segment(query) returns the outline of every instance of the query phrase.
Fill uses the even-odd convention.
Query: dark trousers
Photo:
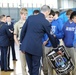
[[[12,51],[12,56],[13,60],[16,60],[16,57],[14,45],[14,40],[11,40],[10,42],[10,46],[8,48],[8,68],[10,64],[10,47]]]
[[[1,66],[1,48],[0,50],[0,68]]]
[[[25,56],[26,54],[26,59],[29,71],[29,74],[32,75],[39,75],[39,71],[40,63],[41,56],[31,55],[33,54],[26,53]]]
[[[8,46],[6,47],[0,47],[1,51],[1,69],[3,70],[7,70],[7,56]]]

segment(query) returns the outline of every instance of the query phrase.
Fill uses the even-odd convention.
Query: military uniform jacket
[[[29,16],[25,23],[24,24],[22,28],[20,39],[20,44],[21,42],[20,49],[21,51],[29,53],[33,55],[41,56],[42,54],[42,40],[44,33],[47,33],[51,42],[52,42],[53,46],[53,47],[57,47],[57,45],[53,36],[51,35],[50,34],[50,26],[49,22],[45,19],[45,16],[41,13],[37,15],[35,15]]]
[[[10,42],[9,43],[9,38],[12,36],[7,25],[5,24],[7,23],[1,22],[0,23],[0,46],[9,46]]]
[[[11,24],[8,25],[8,23],[6,23],[9,29],[14,32],[14,23],[12,21]],[[14,37],[13,33],[10,34],[12,35],[9,39],[9,40],[13,40],[14,42]]]

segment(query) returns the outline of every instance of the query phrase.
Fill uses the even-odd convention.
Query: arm
[[[9,31],[9,27],[8,26],[4,27],[6,28],[6,32],[8,36],[8,37],[12,37],[12,33]]]
[[[75,28],[74,35],[73,46],[75,49],[76,47],[76,26]]]
[[[44,24],[44,29],[48,36],[50,41],[51,42],[53,47],[56,48],[58,44],[58,40],[57,42],[56,37],[53,36],[53,34],[50,34],[50,30],[51,30],[49,22],[47,21],[45,26]]]
[[[17,36],[18,35],[14,34],[14,39],[17,45],[19,46],[19,42],[17,38]]]
[[[19,47],[19,42],[17,37],[18,33],[18,31],[17,22],[14,26],[14,38],[15,42]]]
[[[22,28],[20,38],[20,42],[21,44],[23,40],[27,30],[28,23],[28,19],[27,19]]]
[[[48,43],[49,39],[47,35],[48,34],[44,34],[44,35],[42,39],[43,44],[44,46]]]
[[[63,25],[63,23],[61,19],[59,19],[58,22],[59,25],[57,25],[58,34],[57,32],[56,36],[59,40],[60,39],[63,37],[62,31]]]

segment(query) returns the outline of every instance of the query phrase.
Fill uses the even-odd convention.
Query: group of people
[[[31,75],[39,75],[39,69],[41,65],[43,64],[43,69],[44,75],[54,75],[52,66],[49,65],[48,62],[46,55],[46,54],[54,48],[56,51],[57,49],[57,48],[61,43],[62,39],[63,41],[63,43],[66,48],[67,51],[71,57],[73,61],[75,66],[73,72],[72,70],[72,75],[75,75],[76,73],[76,62],[75,58],[76,52],[75,53],[76,43],[76,11],[72,11],[71,9],[66,12],[66,14],[68,17],[68,22],[67,20],[64,24],[61,18],[59,18],[59,12],[57,11],[54,12],[53,9],[52,11],[48,5],[44,5],[40,8],[40,12],[39,10],[35,10],[33,13],[33,15],[27,17],[28,13],[27,9],[25,8],[21,8],[20,13],[20,17],[21,17],[19,21],[12,25],[12,23],[8,22],[6,20],[6,16],[5,15],[1,15],[0,18],[0,41],[1,57],[1,71],[13,71],[13,69],[10,69],[9,64],[9,57],[8,57],[10,53],[10,47],[11,45],[13,56],[13,60],[17,60],[16,58],[14,46],[14,42],[14,40],[17,45],[19,49],[21,62],[22,69],[22,73],[23,75],[27,75],[26,66],[26,62],[28,66],[28,73]],[[42,64],[40,62],[42,56]],[[8,19],[7,20],[11,17],[9,16],[7,16]],[[10,45],[10,42],[12,39],[13,41],[12,41]],[[69,75],[70,75],[70,73],[66,74]],[[14,27],[11,27],[12,26]]]

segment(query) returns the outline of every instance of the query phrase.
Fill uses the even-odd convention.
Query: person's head
[[[60,11],[55,11],[55,14],[54,19],[57,19],[58,18],[60,13],[58,12]]]
[[[45,16],[46,17],[49,15],[50,11],[50,7],[47,5],[43,5],[40,10],[41,10],[41,14],[42,12]]]
[[[53,10],[51,11],[50,12],[50,13],[48,17],[47,18],[48,21],[51,22],[53,21],[54,17],[55,14]]]
[[[7,22],[11,22],[11,18],[8,14],[7,18]]]
[[[20,13],[20,15],[22,20],[26,20],[26,19],[28,12],[26,8],[21,8]]]
[[[70,18],[70,16],[73,11],[72,9],[68,9],[66,12],[66,14],[68,18],[69,20]]]
[[[75,24],[76,22],[76,11],[73,11],[70,16],[70,20],[72,20]]]
[[[40,11],[38,10],[34,10],[33,13],[33,15],[36,15],[40,13]]]
[[[0,21],[6,23],[6,16],[5,15],[1,15],[0,17]]]

